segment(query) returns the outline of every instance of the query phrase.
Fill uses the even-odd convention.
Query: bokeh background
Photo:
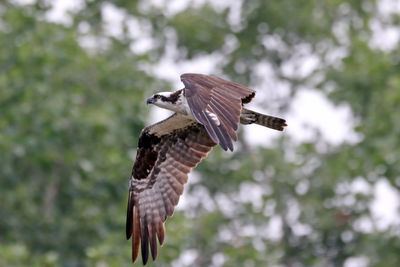
[[[130,242],[125,240],[125,218],[128,183],[140,130],[146,125],[168,115],[145,105],[145,99],[157,91],[168,91],[182,88],[178,75],[187,72],[214,74],[257,89],[257,98],[250,108],[288,119],[289,128],[283,134],[257,126],[242,127],[235,152],[227,153],[216,147],[191,175],[175,214],[166,223],[166,243],[160,251],[158,260],[148,266],[340,266],[352,267],[375,266],[399,266],[400,262],[400,137],[400,2],[395,0],[342,1],[192,0],[111,1],[103,0],[5,0],[0,2],[0,266],[130,266]]]

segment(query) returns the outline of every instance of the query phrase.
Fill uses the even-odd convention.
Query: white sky
[[[346,105],[336,106],[320,91],[311,87],[301,89],[294,98],[287,113],[277,114],[274,108],[268,108],[268,103],[256,102],[251,108],[287,119],[289,125],[283,134],[288,134],[298,142],[313,141],[316,128],[325,140],[332,145],[338,145],[344,142],[355,143],[361,139],[353,132],[353,127],[356,122],[352,115],[350,107]],[[194,72],[219,75],[218,70],[218,64],[221,60],[222,55],[214,54],[203,56],[185,61],[177,61],[176,41],[172,37],[168,44],[167,55],[160,60],[159,64],[150,70],[156,77],[168,80],[173,84],[175,88],[160,88],[160,91],[168,91],[182,88],[179,78],[180,74],[187,72]],[[400,225],[400,220],[398,214],[400,200],[396,189],[391,186],[385,179],[381,179],[372,188],[375,197],[370,207],[373,215],[374,222],[379,230],[385,230],[391,225]],[[384,50],[393,50],[399,45],[400,35],[400,29],[385,23],[385,18],[392,13],[400,14],[400,1],[394,0],[379,0],[377,18],[371,21],[370,26],[374,33],[369,45],[373,48]],[[139,40],[131,46],[134,53],[144,53],[153,45],[150,35],[139,29],[147,28],[149,25],[141,24],[133,17],[111,4],[105,4],[102,9],[105,16],[106,28],[110,36],[118,37],[121,32],[122,17],[129,17],[130,34]],[[264,79],[259,87],[255,88],[260,99],[267,101],[266,95],[274,97],[283,97],[289,92],[285,83],[275,79],[270,67],[266,62],[257,67],[256,73],[259,72]],[[52,9],[46,14],[46,20],[67,25],[71,24],[71,19],[67,12],[73,12],[82,8],[84,4],[82,0],[74,0],[68,1],[54,0]],[[308,75],[320,62],[312,53],[307,53],[307,47],[303,47],[305,52],[298,55],[298,58],[284,64],[283,72],[304,76]],[[251,125],[244,130],[248,142],[252,145],[270,145],[274,139],[283,133],[266,130],[262,127]],[[217,10],[228,6],[231,10],[229,18],[232,25],[238,22],[240,17],[240,1],[209,0]],[[165,11],[167,15],[172,15],[182,10],[188,5],[189,1],[172,0]],[[362,266],[367,266],[366,258],[360,257],[350,259],[345,263],[345,267]],[[166,116],[166,112],[152,107],[150,122],[158,121],[161,116]],[[334,25],[334,33],[345,37],[347,30],[345,25]],[[167,0],[152,0],[141,6],[144,10],[152,5],[163,5]],[[345,55],[346,50],[332,51],[332,62]],[[272,45],[279,43],[279,38],[272,37],[264,40],[265,44]],[[194,255],[195,251],[188,251],[180,256],[189,259]],[[35,2],[34,0],[12,0],[21,4],[29,4]],[[193,4],[198,5],[208,0],[195,0]],[[94,45],[97,43],[86,40],[89,45]],[[180,206],[186,202],[181,200]],[[359,184],[364,184],[361,179]],[[82,25],[83,31],[86,25]]]

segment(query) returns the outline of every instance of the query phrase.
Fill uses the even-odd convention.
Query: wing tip
[[[157,249],[157,244],[156,233],[155,224],[149,224],[147,228],[148,228],[149,236],[149,242],[151,253],[151,254],[153,261],[156,260],[158,252]]]
[[[148,261],[150,252],[153,260],[154,261],[157,259],[158,253],[157,237],[161,246],[164,241],[164,226],[161,220],[158,224],[147,224],[146,220],[143,220],[140,224],[140,234],[141,240],[136,242],[137,246],[135,250],[134,249],[135,254],[133,254],[132,262],[135,262],[138,256],[139,247],[138,244],[140,242],[142,261],[143,265],[146,265]]]
[[[138,257],[139,253],[139,245],[141,242],[141,233],[140,226],[139,215],[138,211],[136,207],[134,207],[133,210],[133,228],[132,247],[132,263],[135,263]]]
[[[224,151],[229,151],[227,150],[233,151],[234,149],[232,142],[230,142],[226,143],[225,140],[222,140],[218,142],[218,143]]]
[[[142,232],[141,249],[142,261],[143,265],[146,265],[148,261],[149,251],[149,242],[148,237],[147,226],[145,226],[143,230],[142,228]]]
[[[164,224],[162,221],[159,221],[159,223],[157,227],[157,235],[160,246],[162,246],[164,242],[165,235],[165,231]]]
[[[129,191],[128,202],[127,206],[127,210],[126,229],[126,238],[128,241],[131,237],[133,232],[133,218],[134,214],[133,213],[133,209],[134,205],[133,204],[132,193],[133,192]]]
[[[253,90],[250,94],[245,97],[240,100],[242,100],[242,104],[247,104],[251,102],[255,96],[256,92]]]

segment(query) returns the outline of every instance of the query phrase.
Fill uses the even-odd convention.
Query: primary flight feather
[[[236,131],[239,123],[244,124],[257,124],[281,131],[287,126],[284,119],[258,113],[242,107],[255,97],[255,91],[239,84],[213,76],[198,74],[182,74],[181,79],[186,88],[173,92],[164,92],[156,94],[147,100],[147,104],[152,104],[175,112],[171,117],[144,128],[140,135],[137,153],[131,176],[127,211],[126,234],[127,239],[132,238],[132,261],[135,262],[139,254],[139,246],[141,250],[143,264],[147,263],[150,249],[153,260],[157,258],[157,239],[161,246],[164,241],[164,223],[167,218],[172,215],[182,193],[190,171],[201,161],[214,146],[218,144],[225,150],[233,150],[233,141],[237,140]]]

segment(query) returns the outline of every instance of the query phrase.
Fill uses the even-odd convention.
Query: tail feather
[[[241,124],[253,124],[253,123],[273,129],[281,131],[283,131],[285,126],[287,126],[286,121],[286,120],[280,118],[262,114],[248,109],[243,108],[242,111],[240,121]]]

